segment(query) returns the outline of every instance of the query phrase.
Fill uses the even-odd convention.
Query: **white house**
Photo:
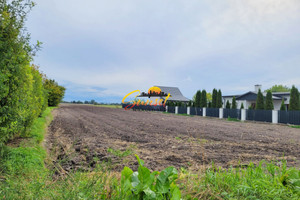
[[[243,104],[245,109],[248,109],[251,105],[254,109],[256,105],[257,94],[259,90],[263,86],[259,85],[255,85],[254,91],[250,91],[246,93],[237,95],[233,95],[223,96],[223,105],[224,109],[226,106],[226,102],[229,101],[231,105],[232,104],[232,100],[234,96],[235,96],[237,104],[237,108],[240,109],[243,102]],[[290,92],[273,92],[272,94],[273,96],[272,97],[274,106],[274,110],[280,110],[282,99],[284,99],[285,104],[287,109],[288,109],[290,97]],[[266,97],[267,92],[263,92],[263,96]]]

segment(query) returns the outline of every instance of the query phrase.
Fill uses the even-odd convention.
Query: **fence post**
[[[168,106],[166,106],[166,112],[168,112]]]
[[[203,111],[203,117],[206,117],[206,108],[204,106]]]
[[[245,121],[246,119],[246,109],[241,109],[241,121]]]
[[[224,112],[223,108],[219,108],[219,118],[222,119],[223,117],[223,110]]]
[[[178,106],[176,106],[175,109],[175,114],[178,114]]]
[[[187,107],[187,115],[190,115],[190,107]]]
[[[272,113],[272,123],[277,124],[278,122],[278,111],[277,110],[273,110]]]

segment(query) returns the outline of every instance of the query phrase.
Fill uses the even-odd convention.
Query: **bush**
[[[169,167],[160,172],[156,171],[151,173],[149,169],[144,166],[144,161],[140,160],[138,156],[136,156],[139,164],[138,171],[134,173],[129,167],[124,167],[122,173],[121,182],[121,186],[122,193],[125,197],[125,199],[137,199],[135,200],[144,199],[152,200],[159,199],[163,200],[166,199],[176,199],[181,200],[181,193],[178,187],[175,182],[178,178],[178,174],[177,170],[173,167]]]
[[[231,106],[230,105],[229,101],[227,99],[226,104],[226,109],[230,109]]]
[[[24,25],[28,11],[34,6],[34,3],[30,1],[16,0],[10,1],[1,1],[0,8],[0,91],[0,147],[1,153],[3,145],[7,140],[12,138],[16,135],[27,134],[34,121],[47,107],[47,92],[44,87],[43,82],[43,75],[39,72],[38,67],[29,64],[33,59],[35,51],[39,49],[39,43],[35,46],[30,46],[30,35],[28,34]],[[60,94],[65,89],[59,86]]]
[[[292,86],[290,97],[290,101],[289,110],[300,110],[299,96],[299,92],[297,88],[294,86]]]
[[[237,109],[237,107],[235,95],[232,100],[232,109]]]
[[[45,78],[44,85],[45,88],[48,92],[48,106],[56,106],[60,103],[64,96],[65,90],[66,89],[62,86],[59,86],[57,82],[54,81],[56,80],[46,79]],[[83,102],[78,102],[81,103]]]
[[[264,98],[262,93],[260,89],[259,90],[257,96],[256,105],[256,109],[259,110],[264,110],[265,106],[264,105]]]

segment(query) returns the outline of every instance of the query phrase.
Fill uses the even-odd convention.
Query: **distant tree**
[[[283,85],[275,85],[270,88],[264,91],[267,92],[269,91],[274,92],[289,92],[292,90],[288,87]]]
[[[200,107],[201,101],[201,92],[199,89],[196,93],[195,98],[195,107]]]
[[[282,111],[286,111],[286,107],[284,102],[284,98],[283,97],[280,109]]]
[[[62,100],[64,96],[65,92],[65,88],[62,86],[58,85],[58,83],[53,80],[49,79],[45,79],[44,82],[44,87],[48,92],[48,106],[57,106]]]
[[[242,101],[241,108],[239,109],[244,109],[244,105]]]
[[[289,110],[300,110],[299,94],[299,92],[297,88],[293,85],[291,90],[290,99],[289,106]]]
[[[217,102],[217,97],[218,93],[216,89],[213,89],[212,96],[212,108],[216,108]]]
[[[228,100],[227,99],[226,105],[226,109],[230,109],[231,106]]]
[[[212,108],[212,102],[210,100],[208,103],[208,108]]]
[[[202,90],[201,99],[200,103],[200,107],[207,107],[207,101],[206,90]]]
[[[232,109],[237,109],[236,99],[234,95],[233,97],[232,102]]]
[[[209,102],[213,101],[212,100],[212,94],[211,93],[207,93],[206,95],[208,103]]]
[[[95,100],[91,100],[90,102],[91,104],[95,104],[97,102]]]
[[[89,104],[89,101],[85,100],[84,103],[85,104]]]
[[[256,106],[256,110],[264,110],[265,106],[264,105],[264,98],[262,93],[260,89],[259,90],[257,95]]]
[[[217,93],[217,98],[216,107],[218,108],[222,108],[222,93],[220,89],[219,89]]]
[[[266,97],[265,109],[268,110],[273,110],[274,108],[272,96],[272,92],[270,91],[268,91]]]
[[[192,107],[193,105],[193,101],[189,101],[187,105],[188,107]]]

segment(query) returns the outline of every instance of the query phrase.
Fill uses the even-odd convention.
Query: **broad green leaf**
[[[177,186],[173,189],[172,194],[171,200],[180,200],[181,198],[181,193],[178,187]]]
[[[154,191],[152,191],[149,187],[144,190],[142,191],[145,193],[146,197],[143,199],[148,200],[155,200],[156,199],[156,195]]]
[[[139,165],[139,166],[143,166],[144,165],[144,161],[139,158],[138,155],[135,155],[138,161]]]

